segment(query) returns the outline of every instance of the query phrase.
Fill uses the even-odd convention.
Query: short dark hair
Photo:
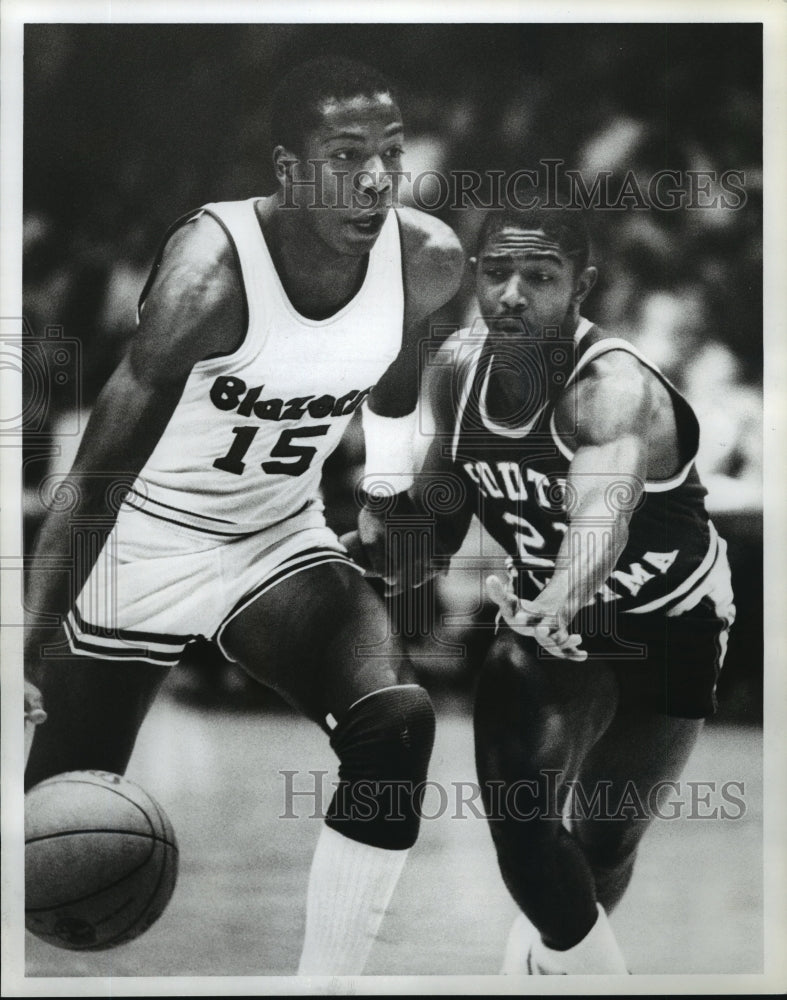
[[[590,235],[582,210],[559,205],[549,208],[550,202],[537,196],[530,199],[533,203],[532,207],[524,207],[510,203],[491,209],[484,218],[478,238],[477,251],[479,255],[492,235],[500,230],[509,226],[525,230],[542,230],[558,244],[563,252],[574,264],[575,270],[580,271],[587,267],[590,256]]]
[[[324,103],[329,99],[341,100],[359,96],[387,94],[398,104],[395,88],[382,73],[360,62],[342,57],[328,56],[301,63],[288,72],[277,85],[271,99],[271,140],[274,145],[282,145],[291,152],[303,154],[306,135],[319,124]]]

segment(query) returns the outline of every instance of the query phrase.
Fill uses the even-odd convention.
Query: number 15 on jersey
[[[308,470],[318,449],[313,445],[297,443],[300,439],[322,437],[327,433],[330,425],[325,424],[309,427],[283,429],[270,454],[271,459],[287,459],[287,461],[262,461],[261,466],[266,474],[277,475],[299,476]],[[213,462],[214,468],[236,475],[241,475],[246,467],[244,459],[259,429],[258,427],[245,425],[233,428],[234,439],[227,453]]]

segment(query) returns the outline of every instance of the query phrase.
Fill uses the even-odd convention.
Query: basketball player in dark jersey
[[[405,654],[389,633],[383,604],[324,522],[319,494],[320,468],[355,410],[362,406],[369,472],[394,472],[405,489],[418,381],[416,357],[431,314],[455,294],[465,264],[452,230],[423,213],[394,206],[395,175],[401,168],[403,120],[390,83],[367,67],[341,59],[323,59],[295,68],[280,84],[273,101],[274,164],[280,188],[274,196],[208,206],[189,215],[169,233],[142,297],[138,329],[125,356],[99,396],[64,487],[41,528],[29,577],[26,721],[37,724],[25,776],[28,787],[56,773],[84,768],[124,772],[141,723],[165,675],[190,640],[204,635],[323,728],[339,758],[341,778],[317,847],[309,881],[301,973],[360,974],[419,823],[422,789],[433,742],[434,714],[429,698],[409,672]],[[357,783],[378,790],[382,802],[371,820],[352,807]],[[391,782],[412,790],[392,822],[385,821]],[[366,536],[384,528],[373,511],[361,512]],[[91,551],[74,555],[85,525],[93,538]]]
[[[657,369],[624,339],[609,337],[581,316],[580,307],[596,280],[596,269],[588,266],[589,240],[579,213],[536,206],[531,210],[507,209],[487,215],[474,268],[482,321],[453,335],[427,361],[422,397],[431,409],[435,430],[408,503],[395,504],[405,523],[431,535],[430,544],[405,546],[409,561],[396,565],[398,545],[390,544],[387,565],[369,537],[366,559],[399,588],[419,584],[447,564],[460,547],[474,513],[508,554],[509,580],[487,579],[488,594],[499,605],[499,629],[486,656],[478,686],[474,720],[477,766],[502,876],[521,912],[511,931],[502,971],[537,974],[626,973],[626,966],[606,917],[628,885],[641,836],[658,805],[658,783],[677,780],[707,717],[715,711],[715,687],[734,613],[726,548],[705,512],[703,488],[694,465],[700,429],[689,404]],[[618,808],[631,795],[648,810]]]

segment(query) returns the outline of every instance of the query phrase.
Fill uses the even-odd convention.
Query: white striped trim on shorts
[[[81,617],[75,606],[63,622],[70,649],[76,654],[93,658],[121,661],[135,660],[162,666],[172,666],[179,662],[187,645],[201,636],[196,634],[186,635],[164,634],[133,629],[113,628],[92,625]],[[224,656],[233,660],[222,644],[221,635],[228,624],[259,597],[283,581],[310,568],[332,562],[344,563],[360,573],[365,572],[342,551],[328,546],[316,546],[296,553],[279,563],[263,581],[239,600],[224,618],[212,637],[206,637],[215,641]]]
[[[353,562],[345,552],[328,546],[316,546],[294,554],[277,565],[269,576],[255,588],[239,600],[223,620],[212,637],[224,656],[231,661],[236,662],[225,648],[222,641],[222,634],[231,621],[263,594],[285,580],[307,569],[332,562],[344,563],[360,573],[364,573],[363,568]]]

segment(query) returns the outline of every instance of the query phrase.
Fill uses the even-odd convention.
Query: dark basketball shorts
[[[596,622],[575,620],[583,637],[582,647],[592,658],[602,660],[610,666],[618,681],[621,708],[629,705],[671,716],[687,718],[703,718],[713,715],[717,709],[716,689],[726,650],[731,619],[719,615],[712,598],[706,597],[691,611],[675,617],[660,615],[618,615],[600,629]]]
[[[636,609],[618,612],[616,603],[597,600],[579,613],[571,624],[571,631],[582,635],[582,647],[590,658],[606,662],[617,677],[621,706],[629,705],[669,716],[700,719],[713,715],[717,709],[716,687],[726,654],[729,631],[735,619],[734,597],[724,539],[718,539],[718,548],[710,569],[693,587],[687,587],[688,581],[678,588],[672,600],[661,599],[659,608],[642,612]],[[526,591],[520,596],[534,598],[538,593],[528,593],[526,580],[518,580]],[[538,658],[551,656],[538,646]]]

